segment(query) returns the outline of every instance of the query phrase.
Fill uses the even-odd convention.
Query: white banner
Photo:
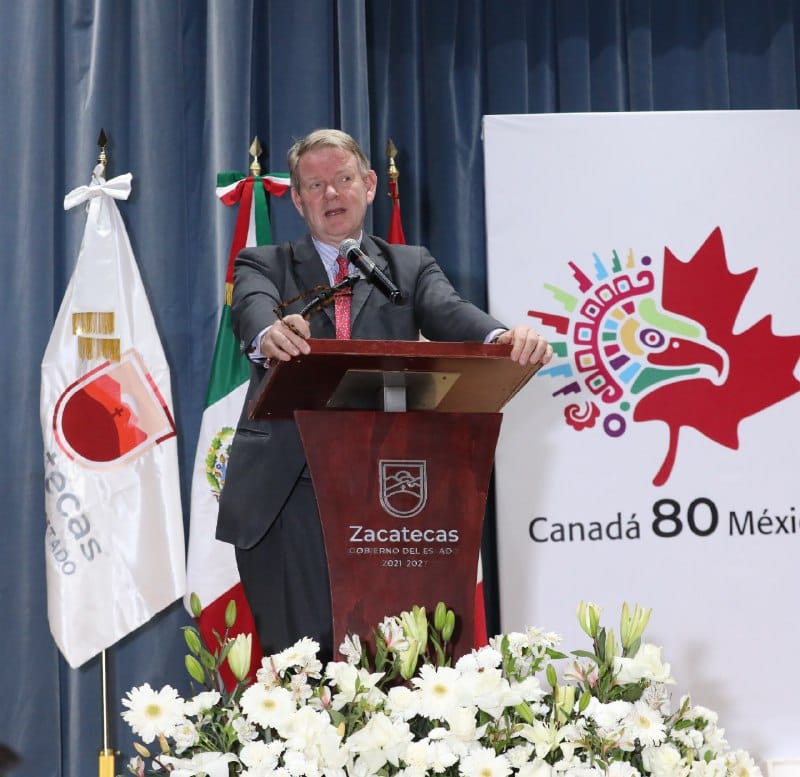
[[[44,479],[47,520],[45,538],[49,621],[53,637],[70,665],[76,668],[141,625],[185,592],[185,562],[175,426],[173,419],[169,371],[127,234],[114,199],[127,199],[130,192],[130,173],[105,182],[98,164],[90,185],[77,188],[65,198],[65,209],[87,202],[86,226],[76,267],[64,296],[42,363],[41,414],[45,458]]]
[[[622,601],[654,608],[646,637],[662,646],[678,684],[673,701],[688,690],[694,702],[718,711],[729,741],[761,759],[800,756],[800,678],[793,661],[800,634],[795,613],[800,542],[795,436],[800,426],[800,320],[797,227],[800,210],[800,113],[793,111],[512,116],[484,118],[490,310],[508,323],[527,321],[546,335],[559,354],[506,409],[497,457],[498,539],[503,630],[537,625],[562,632],[564,649],[587,648],[573,615],[581,598],[604,606],[607,626],[617,628]]]

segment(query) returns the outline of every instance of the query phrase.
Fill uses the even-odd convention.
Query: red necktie
[[[351,301],[351,290],[349,289],[341,292],[335,297],[334,304],[336,335],[336,339],[351,339],[350,321]],[[348,275],[348,260],[341,256],[337,257],[338,271],[334,281],[334,285],[340,283]]]

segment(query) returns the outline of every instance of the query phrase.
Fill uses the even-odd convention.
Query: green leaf
[[[593,661],[598,664],[601,662],[598,656],[594,653],[589,651],[581,650],[576,650],[571,652],[574,656],[579,657],[587,658]]]
[[[201,648],[201,649],[198,655],[201,663],[208,669],[213,671],[216,667],[216,659],[206,648]]]

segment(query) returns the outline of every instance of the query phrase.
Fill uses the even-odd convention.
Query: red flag
[[[401,219],[399,195],[397,181],[394,180],[389,182],[389,195],[392,199],[392,210],[390,224],[387,239],[388,242],[394,244],[405,244],[406,242]]]
[[[406,244],[400,210],[400,200],[398,184],[399,172],[395,163],[397,149],[390,138],[387,144],[386,153],[389,160],[388,170],[389,184],[389,195],[392,200],[392,209],[387,241],[391,244]],[[488,637],[485,606],[482,566],[482,560],[479,556],[478,564],[474,612],[474,644],[476,648],[488,644]]]

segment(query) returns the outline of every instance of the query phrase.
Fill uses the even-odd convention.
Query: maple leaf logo
[[[663,421],[669,432],[668,451],[652,483],[664,486],[674,469],[681,428],[690,427],[723,446],[738,450],[738,423],[800,390],[800,383],[792,375],[800,355],[800,335],[780,336],[773,333],[770,314],[743,332],[734,331],[739,312],[757,273],[756,267],[738,275],[728,270],[721,230],[718,226],[688,262],[682,262],[666,247],[660,293],[650,257],[635,258],[632,249],[624,261],[614,251],[610,263],[594,256],[594,279],[570,262],[579,295],[545,284],[568,315],[533,310],[528,312],[565,339],[551,338],[555,352],[561,357],[538,374],[568,380],[552,394],[571,400],[564,410],[565,422],[579,432],[596,427],[598,423],[609,438],[623,435],[630,422]]]
[[[707,337],[727,354],[727,370],[723,381],[716,383],[704,378],[686,379],[656,388],[637,403],[633,416],[636,421],[662,420],[669,428],[669,446],[665,459],[653,482],[661,486],[668,480],[675,462],[681,427],[692,427],[712,440],[731,449],[739,448],[738,427],[741,421],[797,392],[800,386],[793,373],[800,356],[800,336],[779,336],[772,331],[771,315],[767,315],[745,331],[735,333],[734,328],[739,311],[757,273],[756,267],[741,274],[734,274],[728,269],[721,229],[717,227],[688,263],[680,262],[669,249],[665,249],[662,304],[665,309],[702,323]],[[650,357],[654,364],[669,364],[679,357],[686,344],[675,338],[668,350]]]

